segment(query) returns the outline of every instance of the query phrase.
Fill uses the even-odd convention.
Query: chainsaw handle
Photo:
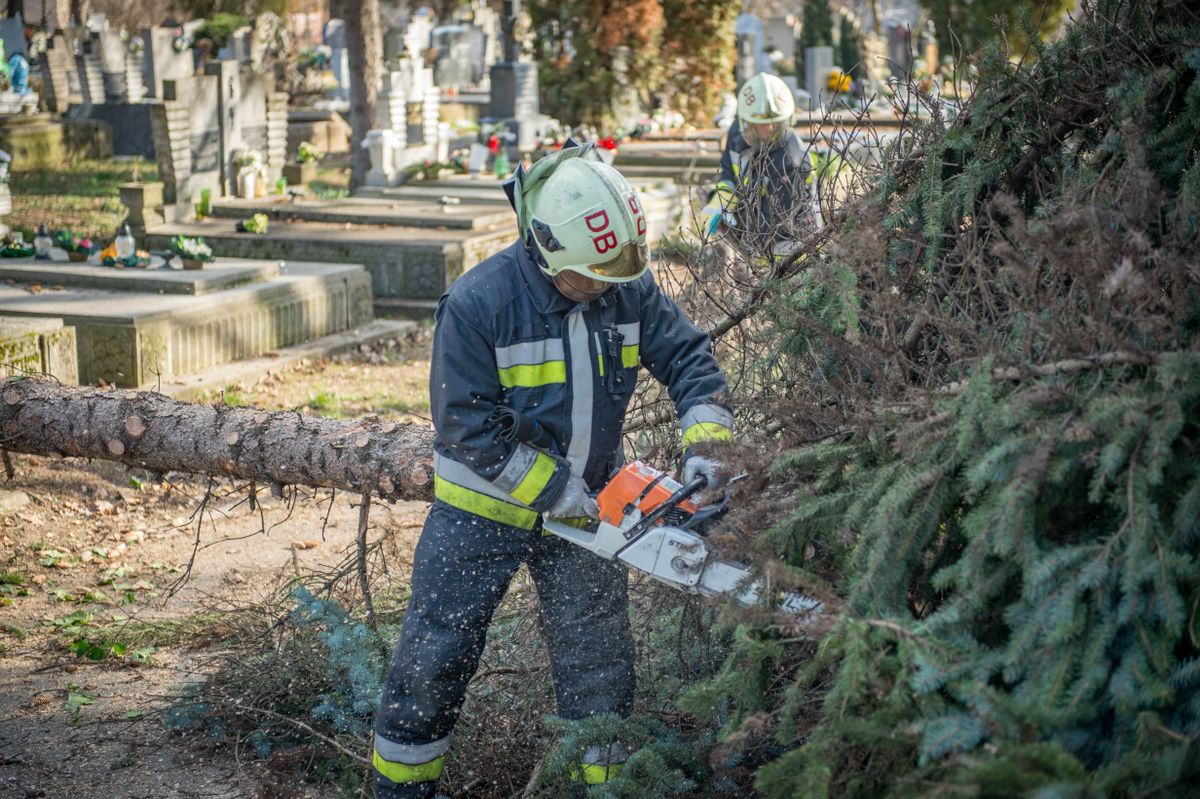
[[[708,482],[706,477],[701,475],[679,489],[666,500],[641,519],[625,533],[626,543],[613,557],[617,556],[649,531],[650,527],[668,512],[707,486]]]

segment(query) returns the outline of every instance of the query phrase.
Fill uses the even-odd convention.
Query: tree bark
[[[420,425],[400,425],[370,417],[352,422],[305,416],[295,412],[194,404],[150,392],[70,387],[46,380],[17,377],[0,382],[0,449],[16,453],[106,459],[162,473],[171,471],[239,478],[262,484],[303,485],[374,494],[386,500],[432,500],[432,429]]]
[[[350,84],[351,166],[350,191],[362,186],[370,166],[369,152],[362,147],[368,132],[377,126],[378,91],[383,50],[379,0],[345,0],[345,28]]]

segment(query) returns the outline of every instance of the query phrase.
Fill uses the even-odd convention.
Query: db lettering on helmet
[[[593,244],[598,254],[604,254],[618,246],[617,234],[609,229],[611,225],[609,217],[606,211],[602,209],[586,216],[584,220],[589,231],[598,235],[592,237]]]
[[[743,96],[745,97],[747,103],[751,105],[755,104],[756,98],[752,86],[746,85],[743,92]]]
[[[645,217],[639,202],[635,194],[631,193],[627,195],[628,205],[635,221],[636,232],[639,237],[646,235],[647,227]]]

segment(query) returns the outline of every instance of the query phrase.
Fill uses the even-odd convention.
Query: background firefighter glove
[[[714,235],[718,230],[722,224],[732,227],[735,222],[733,215],[721,207],[719,203],[705,206],[700,213],[702,226],[705,232],[709,235]]]
[[[698,455],[691,455],[684,461],[683,478],[684,485],[691,483],[696,477],[703,476],[707,481],[706,489],[717,489],[723,482],[718,473],[723,465],[718,461]]]
[[[598,505],[595,499],[589,495],[587,485],[581,477],[572,475],[561,493],[553,505],[545,514],[550,517],[560,519],[587,517],[598,518]]]

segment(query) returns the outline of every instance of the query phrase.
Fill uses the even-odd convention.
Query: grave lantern
[[[136,243],[127,222],[119,230],[114,242],[116,250],[116,255],[118,259],[130,258],[136,254]]]
[[[47,230],[45,224],[40,224],[34,239],[35,257],[38,260],[49,260],[51,256],[51,249],[53,242]]]

